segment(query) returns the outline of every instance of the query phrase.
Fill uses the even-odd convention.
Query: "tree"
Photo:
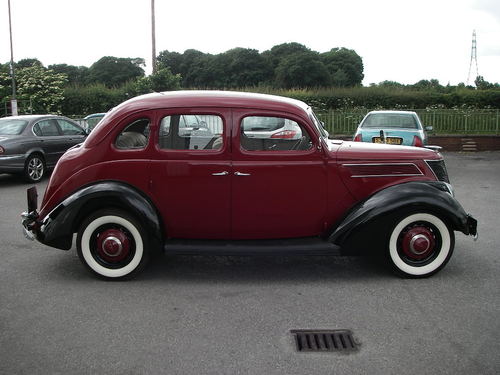
[[[212,62],[211,68],[214,72],[214,86],[218,88],[238,88],[254,86],[271,78],[272,71],[266,60],[261,56],[257,50],[241,48],[234,48],[216,56]]]
[[[184,70],[184,59],[185,61],[184,55],[177,52],[169,52],[168,49],[160,52],[157,58],[158,69],[169,68],[172,73],[184,75],[186,73]]]
[[[137,80],[134,85],[134,95],[144,94],[151,92],[160,92],[165,91],[178,90],[180,87],[181,78],[180,74],[174,74],[167,68],[161,68],[156,71],[158,72],[146,77],[142,77]]]
[[[67,79],[65,74],[59,74],[35,64],[34,66],[18,69],[16,73],[17,87],[17,92],[20,97],[31,98],[33,105],[33,111],[36,113],[58,113],[61,108],[61,104],[64,99],[64,89]]]
[[[314,52],[311,51],[307,52],[298,52],[282,59],[275,72],[275,83],[278,87],[287,88],[296,88],[329,86],[331,79],[329,72],[321,61],[319,55]]]
[[[275,70],[283,59],[291,55],[298,53],[305,53],[310,52],[310,49],[303,45],[295,42],[285,43],[273,47],[269,50],[262,53],[263,57],[267,60],[272,69]]]
[[[328,52],[321,54],[321,59],[329,72],[332,76],[333,80],[332,85],[341,87],[360,85],[364,77],[363,70],[363,63],[361,57],[353,50],[342,48],[333,48]]]
[[[16,69],[26,68],[27,67],[31,67],[35,65],[43,67],[43,65],[38,59],[34,58],[27,58],[19,60],[15,65]]]
[[[89,68],[84,66],[76,66],[65,64],[54,64],[47,67],[57,73],[62,73],[67,75],[68,79],[68,85],[82,85],[86,84],[88,80],[88,76]]]
[[[105,56],[96,62],[89,68],[88,77],[90,83],[101,83],[109,87],[117,87],[127,82],[144,76],[144,71],[142,67],[145,66],[145,61],[141,58],[120,58],[109,56]]]
[[[477,76],[475,80],[475,84],[477,89],[480,90],[492,89],[496,88],[500,88],[500,84],[496,83],[496,84],[491,83],[485,80],[484,80],[483,76]]]
[[[421,80],[410,86],[414,89],[425,91],[428,90],[440,91],[444,91],[444,86],[440,85],[439,81],[436,79],[433,79],[429,80]]]

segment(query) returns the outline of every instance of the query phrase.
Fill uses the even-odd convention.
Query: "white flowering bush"
[[[67,81],[67,74],[60,73],[56,73],[52,70],[43,67],[38,65],[22,68],[16,71],[17,92],[19,97],[30,98],[33,104],[33,113],[61,113],[61,105],[64,99],[64,87]]]

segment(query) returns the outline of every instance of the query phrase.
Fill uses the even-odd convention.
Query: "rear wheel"
[[[445,222],[438,217],[430,213],[421,212],[410,214],[399,219],[391,231],[388,245],[389,249],[389,257],[396,272],[406,277],[427,277],[437,272],[443,268],[451,257],[454,247],[454,232],[447,226]]]
[[[130,278],[140,271],[147,263],[149,256],[147,238],[146,233],[140,222],[130,215],[120,210],[107,209],[96,212],[83,221],[77,236],[77,250],[79,258],[91,272],[105,279],[119,279]]]
[[[24,179],[28,182],[32,183],[36,183],[40,181],[43,177],[45,173],[45,164],[44,160],[42,156],[38,154],[34,154],[29,156],[25,163],[24,174]]]

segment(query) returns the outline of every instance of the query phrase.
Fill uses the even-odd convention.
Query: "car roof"
[[[126,109],[132,110],[135,108],[147,109],[170,108],[197,107],[229,107],[275,109],[279,109],[287,111],[302,110],[306,110],[308,105],[298,100],[279,96],[264,94],[242,92],[222,91],[212,91],[208,90],[204,91],[189,90],[187,91],[175,91],[147,94],[133,98],[121,104],[113,109],[112,112],[117,112]]]
[[[102,117],[106,115],[105,111],[104,113],[96,113],[90,114],[85,117],[84,116],[84,120],[85,120],[97,117]]]
[[[416,112],[412,111],[391,110],[377,110],[375,111],[371,111],[367,114],[416,114]]]
[[[31,121],[46,118],[62,117],[61,116],[55,115],[19,115],[17,116],[12,116],[4,117],[1,119],[10,118],[8,119],[22,120]]]

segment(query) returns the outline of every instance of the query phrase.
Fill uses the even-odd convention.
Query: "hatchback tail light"
[[[362,137],[361,133],[360,133],[356,135],[353,141],[357,142],[361,142],[362,141]]]
[[[279,132],[272,135],[271,138],[276,139],[290,139],[294,138],[297,133],[296,131],[292,130],[286,130]]]
[[[418,147],[423,147],[423,143],[420,137],[419,137],[415,135],[413,141],[413,146]]]

